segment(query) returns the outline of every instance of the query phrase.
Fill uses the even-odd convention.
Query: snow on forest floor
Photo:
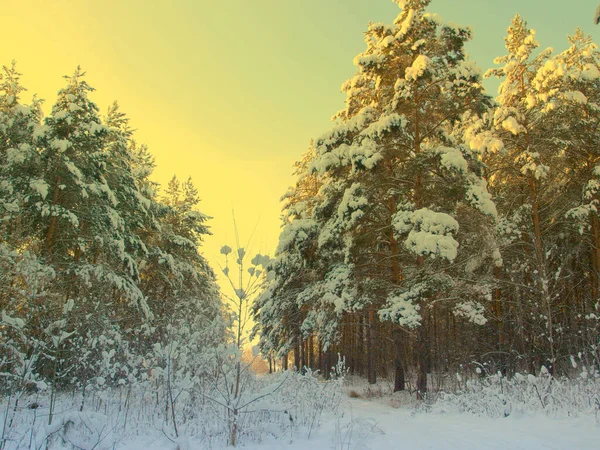
[[[248,450],[305,449],[317,450],[334,449],[459,449],[463,450],[506,449],[518,450],[557,449],[598,449],[600,441],[600,427],[593,417],[586,417],[563,419],[552,419],[536,414],[494,419],[479,417],[467,413],[461,414],[454,413],[444,414],[418,412],[407,406],[396,408],[381,399],[369,400],[349,398],[343,406],[343,417],[326,419],[321,427],[308,439],[304,436],[295,438],[288,436],[284,439],[269,440],[241,447]],[[137,441],[122,442],[118,449],[142,450],[177,449],[175,445],[158,433],[154,436],[140,437]],[[180,448],[192,450],[207,448],[200,444],[194,445],[194,441],[180,441]]]
[[[421,412],[415,413],[414,409],[406,407],[396,408],[378,401],[357,399],[349,399],[341,427],[334,423],[325,423],[310,448],[363,449],[555,449],[597,449],[600,441],[600,429],[592,418],[556,420],[538,416],[501,418],[497,419],[484,418],[466,414],[440,414]],[[307,442],[302,443],[298,442],[295,448],[308,448]],[[268,447],[263,448],[284,448],[276,446]]]
[[[423,408],[414,400],[414,396],[385,393],[387,386],[378,386],[374,396],[365,395],[365,387],[346,387],[347,394],[342,402],[337,416],[322,417],[321,427],[311,432],[310,439],[304,431],[297,430],[295,436],[290,432],[278,438],[266,438],[262,442],[249,444],[239,447],[250,450],[308,449],[312,450],[421,449],[459,449],[463,450],[506,449],[518,450],[559,449],[598,449],[600,444],[600,421],[597,415],[583,414],[569,417],[569,411],[552,418],[541,412],[524,412],[514,411],[507,417],[492,418],[465,412],[457,412],[448,407],[436,405],[432,408]],[[174,444],[158,433],[121,443],[116,448],[120,449],[143,450],[175,449],[184,450],[203,450],[207,448],[205,444],[184,439]],[[359,391],[360,398],[353,398]]]
[[[391,385],[386,380],[374,386],[353,377],[326,382],[313,373],[305,376],[292,372],[256,377],[254,386],[248,387],[250,399],[267,388],[270,393],[259,403],[239,416],[239,448],[251,450],[278,450],[455,449],[468,450],[503,449],[600,449],[600,375],[591,376],[586,370],[579,376],[569,379],[554,379],[546,373],[538,376],[516,374],[509,379],[500,375],[446,378],[444,382],[449,393],[436,394],[426,402],[417,401],[413,392],[392,393]],[[174,433],[169,413],[165,418],[160,388],[139,387],[88,392],[85,403],[74,393],[63,393],[57,397],[56,416],[51,427],[47,425],[48,399],[40,395],[21,398],[20,406],[4,409],[4,449],[169,450],[203,450],[224,448],[228,439],[227,422],[231,416],[212,402],[204,403],[189,395],[183,396],[177,409],[179,437]],[[30,408],[34,400],[38,406]],[[274,391],[268,386],[279,386]]]

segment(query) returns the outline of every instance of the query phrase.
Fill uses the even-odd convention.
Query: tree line
[[[20,77],[14,63],[0,74],[0,311],[0,387],[4,393],[26,389],[50,389],[52,399],[57,389],[74,389],[118,385],[147,380],[173,361],[167,361],[165,346],[177,346],[177,370],[186,370],[189,375],[201,369],[197,361],[202,350],[226,339],[227,322],[214,274],[198,248],[209,233],[207,216],[198,211],[199,195],[191,180],[180,182],[175,176],[163,191],[151,178],[155,163],[146,146],[136,143],[128,118],[114,102],[103,115],[87,95],[92,91],[79,67],[67,80],[48,116],[44,117],[41,100],[34,96],[30,104],[23,104]]]
[[[579,364],[598,368],[600,327],[600,226],[598,206],[600,186],[600,60],[597,45],[579,29],[568,40],[569,47],[561,53],[540,49],[533,30],[517,14],[506,32],[506,54],[493,61],[498,67],[484,74],[502,81],[495,100],[484,89],[481,70],[465,56],[464,44],[472,38],[470,29],[443,22],[438,15],[427,11],[430,0],[397,0],[401,10],[393,24],[371,23],[365,33],[366,50],[354,59],[358,72],[341,87],[346,94],[345,108],[336,114],[332,129],[312,142],[295,168],[296,184],[284,195],[283,227],[275,257],[270,264],[270,283],[253,307],[263,353],[283,358],[283,366],[311,367],[328,373],[339,353],[351,370],[375,383],[377,376],[393,376],[396,391],[411,386],[421,394],[443,382],[448,373],[463,369],[511,374],[524,370],[535,373],[543,366],[555,375],[566,374]]]

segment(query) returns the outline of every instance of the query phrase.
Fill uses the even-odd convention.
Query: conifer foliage
[[[13,62],[1,75],[0,110],[0,251],[1,366],[3,387],[7,390],[50,386],[53,400],[56,389],[68,386],[84,389],[89,385],[123,384],[146,377],[148,363],[156,359],[156,348],[174,340],[186,343],[195,354],[224,337],[225,327],[219,294],[212,271],[198,249],[204,236],[209,233],[206,223],[208,217],[197,211],[198,193],[190,180],[182,184],[175,177],[162,197],[157,186],[149,180],[154,164],[145,147],[136,144],[126,116],[114,103],[104,117],[89,97],[92,90],[79,67],[66,81],[49,115],[44,118],[37,98],[29,105],[21,104],[19,75]]]
[[[518,15],[513,21],[505,38],[508,54],[496,60],[501,67],[488,73],[503,79],[496,102],[484,92],[481,72],[465,55],[464,44],[472,37],[469,29],[447,23],[427,10],[430,0],[396,0],[402,10],[392,25],[372,22],[365,33],[366,50],[354,59],[358,73],[343,85],[347,106],[334,117],[333,129],[314,141],[296,168],[297,183],[285,196],[283,229],[275,257],[271,262],[271,282],[254,307],[263,350],[278,353],[286,365],[291,352],[296,367],[308,366],[328,371],[335,353],[342,353],[351,369],[375,382],[377,374],[394,373],[396,390],[404,389],[407,382],[423,395],[432,375],[477,362],[507,372],[525,368],[536,371],[543,364],[551,370],[567,371],[571,355],[582,351],[598,363],[590,342],[598,338],[597,323],[583,322],[582,317],[593,318],[598,299],[596,183],[598,63],[596,46],[578,30],[569,40],[572,47],[553,58],[551,50],[538,52],[534,33]]]

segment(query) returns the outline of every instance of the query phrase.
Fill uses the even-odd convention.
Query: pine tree
[[[599,333],[598,313],[600,292],[600,221],[598,217],[599,147],[598,124],[600,120],[600,53],[596,44],[579,29],[568,38],[570,47],[555,58],[555,62],[545,79],[548,89],[554,89],[556,106],[551,113],[555,118],[553,122],[557,144],[563,149],[561,153],[563,180],[563,196],[567,202],[566,207],[570,207],[563,220],[565,232],[560,242],[559,253],[561,285],[560,325],[561,343],[560,354],[564,357],[580,352],[582,348],[594,348],[592,342],[597,342]],[[598,354],[592,354],[594,360],[598,365]],[[583,322],[580,317],[586,318]]]
[[[17,248],[28,244],[27,235],[30,231],[31,224],[26,222],[27,215],[24,210],[28,208],[31,199],[37,197],[43,197],[47,195],[47,187],[44,182],[38,179],[36,175],[39,170],[39,161],[37,151],[37,138],[41,130],[40,124],[41,118],[41,102],[35,96],[31,105],[24,105],[20,103],[20,95],[25,90],[20,84],[20,74],[16,69],[16,64],[13,60],[11,67],[3,66],[3,73],[0,77],[0,136],[0,242],[11,243]]]
[[[126,136],[119,137],[115,130],[103,125],[96,106],[87,96],[93,90],[83,79],[84,73],[78,69],[59,93],[58,99],[39,134],[39,179],[36,186],[45,186],[46,195],[32,199],[33,214],[31,238],[38,243],[38,255],[56,274],[52,289],[52,301],[43,304],[38,318],[40,330],[44,330],[50,359],[41,362],[41,372],[52,378],[53,394],[56,385],[88,378],[93,370],[78,363],[78,355],[69,349],[72,344],[84,352],[84,345],[94,345],[94,340],[104,333],[118,334],[117,318],[128,317],[126,323],[138,327],[153,316],[138,285],[139,273],[136,253],[140,251],[140,241],[135,235],[135,225],[143,219],[143,212],[140,208],[130,167],[123,149]],[[68,373],[70,378],[66,379],[61,375]]]
[[[85,82],[83,72],[78,68],[61,91],[49,117],[42,122],[40,103],[35,97],[31,105],[20,105],[19,74],[13,65],[1,75],[0,104],[0,284],[2,371],[11,374],[3,385],[5,392],[23,391],[28,384],[50,384],[50,412],[48,422],[52,422],[56,391],[67,386],[80,389],[84,396],[89,386],[119,385],[143,378],[148,362],[172,382],[175,376],[195,384],[207,366],[200,364],[209,347],[220,344],[227,335],[221,300],[212,270],[198,249],[208,232],[207,216],[197,211],[198,193],[190,180],[180,185],[175,179],[165,198],[159,198],[159,185],[150,179],[155,163],[145,146],[135,143],[128,119],[115,102],[103,118],[87,95],[94,90]]]
[[[320,186],[318,178],[308,172],[308,165],[314,156],[314,148],[312,144],[300,161],[295,164],[294,174],[298,176],[296,183],[282,198],[285,202],[282,229],[278,247],[267,269],[270,273],[270,282],[267,288],[254,302],[253,309],[255,320],[254,335],[259,335],[261,350],[264,355],[274,352],[276,356],[284,358],[284,368],[288,367],[288,354],[293,351],[294,355],[294,366],[298,369],[302,369],[301,351],[305,337],[302,328],[307,310],[306,305],[303,312],[297,300],[302,294],[313,290],[312,284],[320,278],[319,274],[325,262],[317,257],[316,248],[317,229],[316,223],[311,217]],[[317,326],[305,327],[305,333],[316,333],[326,349],[338,334],[335,318]],[[320,312],[313,309],[312,314]],[[330,327],[325,330],[326,323]]]
[[[482,114],[489,106],[477,68],[465,60],[463,45],[470,37],[470,30],[443,24],[439,16],[424,12],[430,1],[401,2],[402,11],[393,25],[371,24],[366,34],[367,50],[354,59],[360,71],[342,87],[347,94],[346,108],[336,115],[337,123],[331,131],[315,141],[315,155],[308,170],[319,179],[320,189],[308,217],[316,223],[318,235],[312,240],[317,258],[323,265],[317,278],[295,298],[300,309],[308,309],[303,325],[305,336],[324,327],[337,328],[345,314],[358,314],[357,328],[365,347],[369,379],[373,383],[380,358],[375,351],[383,345],[383,333],[391,332],[377,318],[390,322],[404,332],[416,329],[415,356],[419,370],[418,390],[426,391],[426,374],[429,369],[428,327],[435,314],[455,314],[483,324],[484,303],[488,297],[486,287],[481,285],[495,250],[493,243],[483,238],[490,232],[496,210],[481,176],[483,169],[477,154],[461,143],[463,137],[452,129],[464,116]],[[302,227],[304,219],[294,220],[289,227],[297,226],[297,236],[311,236]],[[403,340],[399,336],[395,346],[410,341],[414,333],[408,332]],[[287,243],[298,239],[284,234],[281,241]],[[471,275],[469,282],[465,282],[464,271]],[[397,359],[407,354],[403,347]],[[467,298],[466,302],[456,302],[455,298]]]
[[[31,105],[22,105],[20,95],[25,89],[19,83],[20,76],[13,61],[10,67],[4,66],[0,79],[0,278],[1,335],[2,372],[9,375],[2,382],[3,391],[11,394],[37,382],[37,364],[44,345],[37,325],[39,320],[40,306],[53,299],[49,289],[55,277],[55,271],[38,258],[36,242],[32,239],[33,225],[31,203],[47,195],[47,187],[39,176],[39,160],[37,150],[37,141],[41,128],[40,124],[41,116],[40,101],[34,97]]]
[[[198,211],[196,207],[199,202],[197,190],[190,179],[182,184],[174,176],[168,185],[163,200],[155,199],[156,227],[144,239],[149,254],[143,259],[142,281],[141,288],[148,297],[148,301],[155,313],[155,323],[159,337],[173,318],[197,323],[204,322],[204,328],[210,329],[209,325],[223,328],[218,289],[216,285],[214,273],[203,256],[198,251],[204,237],[210,233],[206,223],[209,218]],[[215,331],[215,336],[223,333]]]
[[[559,278],[570,252],[565,253],[569,232],[566,214],[573,205],[572,200],[563,196],[565,187],[572,186],[574,166],[570,168],[568,144],[577,127],[565,129],[563,112],[577,102],[578,96],[567,88],[565,75],[569,65],[551,57],[552,49],[534,53],[539,46],[533,30],[529,30],[526,23],[518,14],[513,20],[505,38],[508,54],[494,61],[504,66],[488,72],[503,79],[499,90],[498,105],[494,113],[492,128],[495,135],[501,139],[503,145],[486,154],[485,160],[489,167],[489,182],[503,216],[501,232],[506,262],[505,271],[508,281],[519,288],[505,289],[506,293],[512,291],[512,304],[517,305],[517,329],[521,330],[520,352],[531,354],[531,370],[543,362],[552,371],[556,371],[559,340],[557,322],[558,301],[562,287]]]

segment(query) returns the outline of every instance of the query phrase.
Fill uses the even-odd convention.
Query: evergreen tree
[[[2,339],[0,346],[2,372],[10,375],[3,379],[2,386],[6,392],[22,389],[30,383],[37,381],[37,363],[44,346],[44,340],[40,338],[39,322],[40,306],[53,299],[49,289],[55,277],[55,271],[37,257],[37,246],[32,234],[32,204],[47,195],[47,187],[39,175],[40,164],[37,151],[41,114],[40,102],[35,96],[31,105],[25,105],[20,102],[20,95],[25,89],[19,83],[20,76],[13,61],[10,67],[3,66],[0,89],[0,299]]]
[[[21,74],[17,72],[15,61],[10,67],[4,66],[0,81],[0,216],[0,241],[18,247],[30,244],[27,234],[31,225],[25,221],[28,215],[24,213],[30,204],[30,199],[47,196],[47,187],[44,182],[36,177],[39,167],[39,160],[37,152],[37,139],[41,130],[40,124],[41,118],[41,102],[35,96],[31,105],[24,105],[20,103],[20,95],[25,90],[20,84],[19,80]]]
[[[347,94],[346,108],[337,114],[334,128],[315,142],[315,155],[309,164],[309,171],[319,178],[320,188],[309,216],[318,229],[312,243],[321,266],[316,279],[295,298],[299,308],[308,310],[302,326],[305,335],[327,328],[336,330],[344,314],[357,312],[365,317],[357,326],[367,328],[364,337],[369,379],[373,383],[379,358],[376,351],[382,344],[384,330],[377,317],[395,324],[398,330],[418,329],[414,347],[419,373],[418,390],[426,391],[426,374],[430,367],[428,326],[438,311],[464,316],[478,323],[485,323],[483,304],[489,294],[484,282],[495,248],[488,238],[496,211],[482,177],[482,167],[477,154],[461,143],[463,137],[453,129],[463,116],[484,113],[490,103],[484,93],[479,72],[473,64],[465,61],[463,45],[471,37],[468,29],[443,24],[439,16],[424,12],[430,1],[401,2],[402,11],[393,25],[371,24],[366,34],[367,50],[354,59],[360,71],[342,87]],[[311,235],[302,226],[315,226],[303,218],[293,220],[289,228],[297,230],[295,235],[283,234],[280,245]],[[415,334],[411,332],[403,337],[392,331],[397,348]],[[399,358],[407,353],[403,347],[397,354]],[[469,299],[463,303],[451,299]]]
[[[555,366],[553,328],[552,292],[549,253],[552,246],[550,229],[552,223],[560,213],[551,206],[556,195],[558,170],[553,170],[558,148],[549,142],[549,129],[544,126],[542,118],[549,103],[538,97],[536,77],[549,58],[551,48],[534,56],[534,52],[538,47],[534,31],[529,30],[520,16],[515,16],[505,39],[508,54],[494,61],[505,66],[489,71],[489,75],[495,75],[504,79],[499,89],[498,104],[493,117],[493,131],[502,141],[503,148],[498,151],[487,153],[486,159],[490,172],[489,180],[505,220],[502,224],[501,234],[505,239],[506,270],[510,275],[510,281],[525,288],[515,293],[517,305],[523,301],[530,317],[520,317],[521,321],[529,322],[529,336],[535,340],[528,343],[535,347],[541,333],[549,344],[551,365]],[[530,327],[536,328],[539,315],[545,316],[547,322],[541,331]]]
[[[565,311],[591,310],[573,303],[573,293],[579,289],[565,281],[569,278],[582,280],[581,274],[589,273],[594,280],[598,271],[581,265],[582,257],[587,261],[590,247],[594,247],[593,238],[583,243],[574,231],[572,216],[582,221],[593,236],[594,217],[589,206],[582,205],[582,194],[595,166],[595,148],[597,116],[595,102],[598,75],[597,52],[594,44],[579,31],[570,40],[571,48],[553,57],[551,48],[535,54],[538,45],[534,33],[519,15],[512,22],[505,40],[508,54],[495,61],[503,66],[488,73],[504,79],[499,89],[498,104],[491,122],[491,130],[502,142],[485,154],[490,184],[502,214],[500,233],[503,242],[505,262],[503,296],[506,300],[505,314],[498,319],[516,330],[512,353],[529,355],[530,371],[544,363],[553,372],[557,369],[569,329],[573,327],[572,319],[566,320]],[[593,293],[595,281],[587,280]]]
[[[259,335],[262,353],[266,355],[274,352],[276,356],[284,358],[284,368],[288,367],[287,353],[294,352],[294,366],[299,369],[303,367],[302,359],[304,335],[302,328],[307,309],[298,299],[304,291],[311,292],[313,288],[312,284],[320,279],[319,270],[326,267],[326,261],[318,259],[316,240],[317,236],[317,225],[311,216],[319,192],[320,184],[319,178],[308,172],[308,165],[314,156],[314,149],[312,145],[300,161],[295,164],[294,174],[298,176],[296,183],[281,199],[285,201],[282,230],[278,247],[267,268],[270,274],[268,286],[253,304],[253,312],[255,319],[254,335]],[[308,333],[315,331],[326,348],[332,343],[337,333],[336,318],[329,323],[330,328],[325,328],[325,323],[309,328]],[[317,309],[310,312],[315,315]]]
[[[79,68],[61,91],[49,117],[41,124],[42,115],[37,98],[30,106],[19,105],[19,75],[14,66],[5,69],[0,97],[0,154],[4,161],[0,168],[0,282],[0,304],[5,314],[2,320],[7,345],[3,349],[13,371],[24,370],[23,361],[35,361],[29,372],[51,383],[51,412],[56,389],[69,383],[84,389],[91,383],[123,383],[142,375],[143,360],[153,361],[157,343],[164,349],[167,341],[180,341],[178,370],[196,371],[189,357],[224,337],[225,329],[218,289],[211,268],[197,250],[208,231],[205,223],[208,218],[197,210],[197,191],[190,180],[180,186],[175,179],[163,200],[158,198],[158,185],[150,180],[155,163],[146,148],[135,143],[128,119],[114,103],[105,117],[100,117],[97,107],[87,96],[93,90],[85,81]]]

